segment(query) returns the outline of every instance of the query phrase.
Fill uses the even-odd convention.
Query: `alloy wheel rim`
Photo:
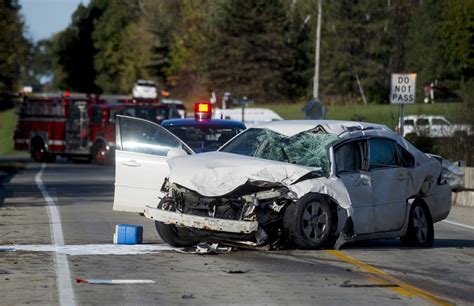
[[[323,236],[326,230],[328,222],[328,215],[326,211],[322,209],[319,202],[310,202],[305,208],[303,212],[302,221],[302,227],[304,235],[308,238],[312,240],[320,240]]]
[[[428,225],[426,220],[426,216],[423,210],[420,206],[416,206],[414,210],[413,215],[413,224],[416,237],[420,242],[425,242],[427,238],[428,234]]]

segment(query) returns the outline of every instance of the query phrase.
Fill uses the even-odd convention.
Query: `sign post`
[[[404,104],[414,104],[416,96],[416,73],[412,73],[408,74],[391,74],[391,81],[390,104],[400,104],[400,119],[399,117],[400,125],[400,135],[404,135]]]

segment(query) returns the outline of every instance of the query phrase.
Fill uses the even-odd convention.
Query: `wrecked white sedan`
[[[119,116],[117,122],[116,159],[116,173],[114,210],[140,213],[155,221],[157,231],[164,241],[174,246],[188,246],[200,241],[245,243],[256,245],[288,245],[304,249],[324,247],[338,247],[347,242],[365,239],[392,238],[400,237],[403,244],[428,247],[433,244],[434,235],[433,224],[447,217],[451,207],[450,188],[441,175],[441,158],[423,153],[385,126],[366,123],[338,121],[278,121],[266,123],[246,130],[233,138],[216,152],[194,154],[191,149],[159,125],[141,119]]]

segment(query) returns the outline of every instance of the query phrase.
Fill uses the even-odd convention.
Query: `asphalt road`
[[[46,164],[27,163],[25,168],[5,182],[4,200],[0,200],[0,305],[32,304],[60,304],[64,305],[103,304],[248,304],[385,305],[414,305],[450,304],[469,305],[474,303],[474,209],[454,207],[448,219],[460,225],[441,221],[435,225],[435,247],[428,249],[402,248],[398,240],[380,240],[349,245],[339,251],[329,250],[308,251],[288,250],[279,251],[239,250],[227,254],[211,255],[184,254],[168,248],[157,236],[153,222],[135,214],[112,212],[114,171],[113,167],[69,163],[60,160],[57,164]],[[106,254],[119,251],[112,244],[114,226],[120,223],[144,225],[144,247],[164,249],[154,253],[117,255]],[[75,282],[79,279],[107,279],[152,280],[153,284],[126,284],[98,285]],[[123,247],[120,251],[133,253],[133,247]]]

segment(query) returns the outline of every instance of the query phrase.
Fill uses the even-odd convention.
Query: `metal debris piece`
[[[221,270],[223,271],[230,274],[244,274],[250,271],[251,270]]]
[[[182,299],[194,299],[194,295],[192,293],[190,294],[186,294],[182,295]]]
[[[0,252],[15,252],[16,250],[15,248],[11,247],[7,247],[5,248],[1,247],[0,250]]]
[[[112,285],[119,284],[154,284],[157,283],[153,280],[127,279],[83,279],[77,278],[76,283],[98,284]]]
[[[342,283],[344,284],[340,284],[340,287],[347,288],[386,288],[399,287],[399,285],[397,284],[352,284],[351,285],[350,280],[347,280]]]
[[[199,243],[199,244],[192,248],[179,249],[175,249],[175,251],[182,253],[191,254],[223,254],[228,253],[232,251],[232,247],[228,246],[221,246],[217,243],[213,243],[211,244],[204,242]]]

